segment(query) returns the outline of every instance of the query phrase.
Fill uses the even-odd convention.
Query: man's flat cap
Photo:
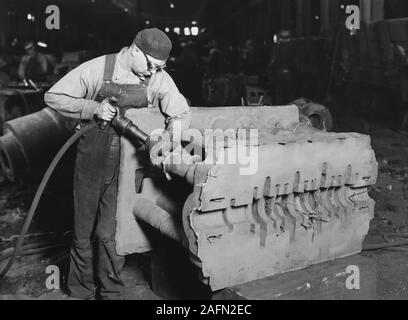
[[[164,32],[156,28],[151,28],[149,29],[145,29],[139,32],[135,37],[134,42],[140,50],[156,59],[162,60],[166,60],[169,56],[172,46],[171,40],[169,38]]]

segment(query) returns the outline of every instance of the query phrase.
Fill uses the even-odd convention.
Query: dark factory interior
[[[0,0],[0,300],[322,300],[408,300],[408,2],[403,0]],[[165,306],[155,309],[156,314],[176,315],[181,310]],[[206,313],[215,315],[222,311],[209,308]]]

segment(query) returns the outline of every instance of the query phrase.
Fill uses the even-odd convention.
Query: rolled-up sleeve
[[[99,57],[83,64],[73,70],[56,83],[45,95],[44,98],[45,103],[51,108],[65,116],[77,119],[86,120],[91,120],[99,103],[93,100],[96,96],[102,84],[105,57]]]
[[[179,91],[171,76],[166,71],[162,71],[155,74],[150,81],[148,90],[149,92],[149,104],[155,107],[159,107],[162,113],[165,117],[165,124],[167,130],[171,131],[177,121],[182,130],[189,128],[191,121],[191,112],[186,99]]]

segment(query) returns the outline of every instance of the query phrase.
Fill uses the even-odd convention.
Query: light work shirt
[[[46,104],[51,108],[68,117],[84,120],[91,120],[99,103],[95,99],[103,84],[103,80],[106,56],[102,56],[84,63],[66,75],[55,84],[45,95],[44,99]],[[171,130],[175,120],[180,121],[182,130],[187,129],[191,122],[191,113],[187,102],[185,98],[179,91],[170,75],[164,70],[152,74],[147,89],[149,107],[159,107],[165,118],[166,129]],[[117,57],[116,61],[112,81],[119,84],[139,84],[144,80],[133,73],[122,68]],[[126,47],[117,56],[124,54]]]

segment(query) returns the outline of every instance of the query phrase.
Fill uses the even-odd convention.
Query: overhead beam
[[[340,5],[339,0],[320,0],[320,32],[323,34],[328,34],[331,30],[335,29],[339,21],[339,17]]]
[[[290,7],[291,1],[285,0],[280,0],[280,22],[281,30],[285,30],[289,29],[290,13]]]
[[[311,23],[312,19],[311,8],[311,1],[309,0],[296,0],[296,36],[299,37],[307,36],[311,34]]]
[[[366,23],[378,21],[384,19],[384,0],[360,0],[360,9],[362,21],[366,22]]]
[[[0,1],[0,47],[1,49],[5,49],[7,44],[6,41],[6,32],[7,34],[9,28],[8,26],[9,22],[8,11],[9,11],[8,7],[8,3],[5,1]]]

